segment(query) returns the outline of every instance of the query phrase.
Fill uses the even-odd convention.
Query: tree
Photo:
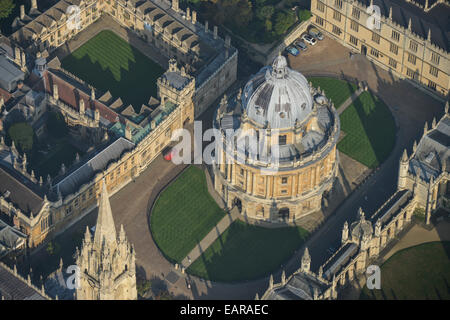
[[[283,34],[294,24],[295,20],[295,14],[292,12],[279,12],[276,16],[274,30],[277,35],[281,35]]]
[[[3,19],[8,17],[11,13],[15,7],[13,0],[0,0],[0,19]]]
[[[274,13],[274,7],[272,6],[265,6],[261,7],[256,10],[256,14],[257,18],[263,21],[270,19]]]
[[[27,122],[22,122],[13,124],[8,130],[9,137],[22,152],[29,152],[33,149],[34,136],[34,132],[32,128]]]
[[[239,27],[246,27],[252,19],[253,15],[251,2],[247,0],[240,0],[236,5],[233,16],[234,24]]]

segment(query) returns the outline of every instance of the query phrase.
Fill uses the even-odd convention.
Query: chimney
[[[20,7],[20,18],[22,21],[25,17],[25,7],[26,6],[22,5]]]
[[[15,62],[18,64],[20,64],[21,56],[20,48],[17,45],[15,48],[15,54],[14,59],[15,57]]]
[[[225,46],[226,48],[230,48],[231,46],[231,39],[229,35],[226,35],[225,38]]]
[[[205,21],[205,33],[208,33],[208,23],[209,25],[208,21]]]
[[[179,11],[179,0],[172,0],[172,9],[177,12]]]
[[[37,9],[37,0],[31,0],[31,9]]]
[[[126,124],[125,133],[125,138],[131,141],[132,139],[131,128],[127,125]]]
[[[53,97],[55,100],[59,100],[58,86],[59,85],[55,84],[53,86]]]
[[[218,32],[218,28],[219,27],[215,26],[213,28],[213,38],[216,39],[217,39]]]
[[[197,20],[197,15],[196,11],[192,11],[192,20],[191,20],[193,24],[196,24]]]
[[[100,114],[98,110],[96,109],[94,113],[95,121],[99,122],[98,121],[100,120]]]
[[[26,64],[26,56],[24,51],[22,51],[21,58],[21,65],[23,68]]]
[[[191,18],[190,8],[188,7],[187,6],[186,13],[186,19],[189,21]]]

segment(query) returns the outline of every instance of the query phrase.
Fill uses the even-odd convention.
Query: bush
[[[305,10],[300,10],[298,14],[298,17],[301,22],[304,21],[308,20],[311,16],[311,12],[309,10],[303,9]]]
[[[145,280],[143,281],[138,283],[137,288],[138,294],[142,297],[150,290],[151,286],[151,281],[147,280]]]
[[[261,7],[256,10],[256,14],[257,18],[263,21],[266,20],[271,19],[272,15],[273,16],[275,9],[273,6],[265,6]]]
[[[7,18],[11,13],[15,7],[15,5],[13,1],[11,0],[0,0],[0,19]]]
[[[425,210],[424,208],[416,208],[413,213],[413,216],[418,220],[422,222],[425,222],[426,217]]]
[[[15,145],[19,148],[19,151],[26,152],[28,153],[32,150],[34,141],[34,132],[31,126],[28,123],[22,122],[20,123],[16,123],[12,125],[8,130],[8,135],[11,140],[14,141]]]

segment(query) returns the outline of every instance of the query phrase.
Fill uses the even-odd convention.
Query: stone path
[[[340,115],[353,103],[364,90],[361,88],[360,88],[352,94],[347,100],[343,102],[341,106],[337,109],[337,113]]]
[[[200,242],[187,256],[187,257],[183,259],[182,263],[182,267],[187,268],[198,258],[200,257],[202,253],[206,251],[209,246],[213,244],[215,240],[219,238],[224,231],[238,218],[239,214],[238,208],[234,207],[230,212],[226,214],[227,215],[220,220],[217,224]]]

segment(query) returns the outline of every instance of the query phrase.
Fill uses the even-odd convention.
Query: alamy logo
[[[375,30],[373,29],[380,30],[381,28],[381,11],[379,6],[375,5],[371,5],[367,7],[366,12],[366,13],[370,15],[367,20],[366,23],[367,28],[371,30]]]
[[[80,289],[80,270],[78,266],[76,265],[71,265],[67,267],[66,272],[69,275],[66,280],[64,280],[64,276],[62,271],[59,271],[57,274],[58,281],[61,287],[64,287],[70,290],[79,289]]]
[[[367,288],[371,290],[376,289],[381,289],[381,271],[379,266],[375,265],[369,265],[366,271],[367,278],[366,283]]]
[[[270,133],[265,129],[256,130],[252,129],[246,130],[239,129],[235,130],[231,129],[227,129],[224,133],[217,129],[208,129],[203,133],[201,121],[194,121],[194,164],[200,164],[204,163],[210,165],[214,163],[217,165],[226,164],[232,164],[239,159],[239,162],[247,164],[258,161],[266,165],[260,169],[261,174],[271,175],[277,172],[279,168],[280,159],[279,136],[275,131]],[[186,129],[177,129],[172,134],[171,141],[177,141],[181,140],[173,149],[173,153],[171,159],[174,164],[192,164],[191,152],[192,138],[190,131]],[[208,145],[202,150],[203,142],[208,142],[213,141]],[[225,153],[225,158],[221,155]],[[257,137],[266,137],[260,139]]]
[[[68,30],[77,30],[81,29],[81,11],[79,7],[75,5],[71,5],[67,8],[66,13],[67,17],[68,16],[67,22],[67,26]]]

